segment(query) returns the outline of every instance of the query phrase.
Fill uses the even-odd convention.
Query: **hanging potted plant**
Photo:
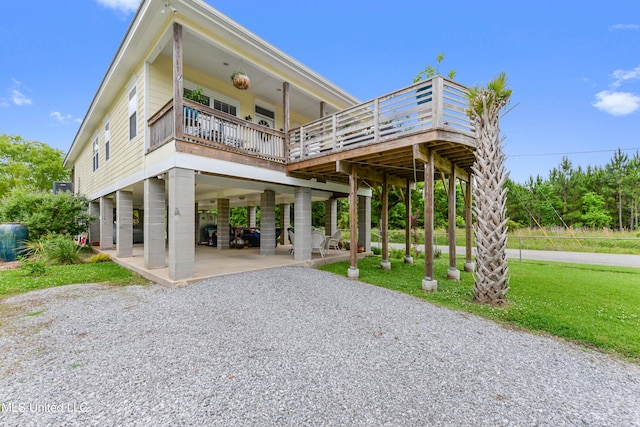
[[[231,80],[233,81],[233,85],[237,88],[243,90],[247,90],[250,86],[250,79],[246,74],[244,71],[239,70],[234,72],[231,76]]]

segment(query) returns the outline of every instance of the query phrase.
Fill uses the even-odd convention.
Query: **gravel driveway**
[[[219,277],[175,290],[156,286],[115,287],[80,285],[44,290],[12,298],[0,304],[3,319],[0,341],[0,425],[132,425],[149,426],[172,425],[382,425],[503,426],[563,425],[626,426],[640,425],[640,367],[554,339],[506,329],[474,316],[443,309],[412,297],[307,268],[289,267]]]

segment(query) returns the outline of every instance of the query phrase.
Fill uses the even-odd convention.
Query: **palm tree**
[[[476,238],[477,254],[476,258],[477,268],[474,286],[474,298],[479,302],[497,305],[506,302],[506,294],[509,289],[508,280],[508,269],[506,253],[507,237],[506,196],[507,190],[505,186],[508,176],[505,167],[505,157],[502,147],[499,124],[501,110],[508,104],[512,91],[508,88],[506,75],[503,71],[484,87],[471,87],[467,94],[469,102],[467,113],[470,117],[477,136],[477,147],[475,153],[475,161],[472,167],[475,181],[474,190],[474,213],[476,217],[474,228]]]

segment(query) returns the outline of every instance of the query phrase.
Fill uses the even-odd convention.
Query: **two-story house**
[[[117,258],[133,256],[134,218],[142,227],[144,270],[168,268],[169,278],[174,284],[194,277],[196,244],[207,237],[204,230],[212,218],[204,213],[216,210],[216,250],[226,250],[234,243],[229,216],[231,207],[260,207],[261,256],[274,256],[278,231],[282,240],[292,218],[295,229],[294,260],[310,260],[312,251],[311,202],[325,201],[327,209],[327,235],[336,230],[336,197],[350,197],[352,266],[354,270],[357,243],[369,250],[371,185],[376,184],[409,186],[420,179],[432,184],[437,169],[455,185],[456,180],[469,182],[475,139],[465,114],[464,87],[440,76],[363,103],[307,67],[261,39],[201,0],[143,0],[95,95],[64,161],[73,172],[74,191],[91,199],[90,210],[100,219],[90,227],[90,241],[106,250],[115,247]],[[230,77],[240,70],[250,81],[234,82]],[[279,204],[280,219],[274,215]]]

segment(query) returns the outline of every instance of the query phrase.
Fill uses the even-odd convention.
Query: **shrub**
[[[25,275],[30,276],[41,276],[46,274],[47,270],[44,261],[35,261],[23,258],[21,260],[21,269],[25,271]]]
[[[111,261],[110,255],[108,254],[103,253],[99,254],[96,254],[90,257],[88,260],[89,263],[96,263],[107,262]]]
[[[374,255],[381,255],[382,251],[381,248],[380,248],[376,246],[372,246],[371,249],[371,250]]]
[[[78,263],[80,248],[71,237],[67,235],[55,234],[42,239],[42,243],[44,248],[44,259],[53,264],[71,264]]]
[[[30,240],[36,240],[43,236],[50,234],[61,234],[76,235],[87,230],[90,222],[97,219],[88,214],[88,201],[85,197],[77,196],[64,192],[56,194],[42,191],[34,191],[26,189],[14,189],[0,204],[0,222],[18,222],[23,224],[28,228]]]

